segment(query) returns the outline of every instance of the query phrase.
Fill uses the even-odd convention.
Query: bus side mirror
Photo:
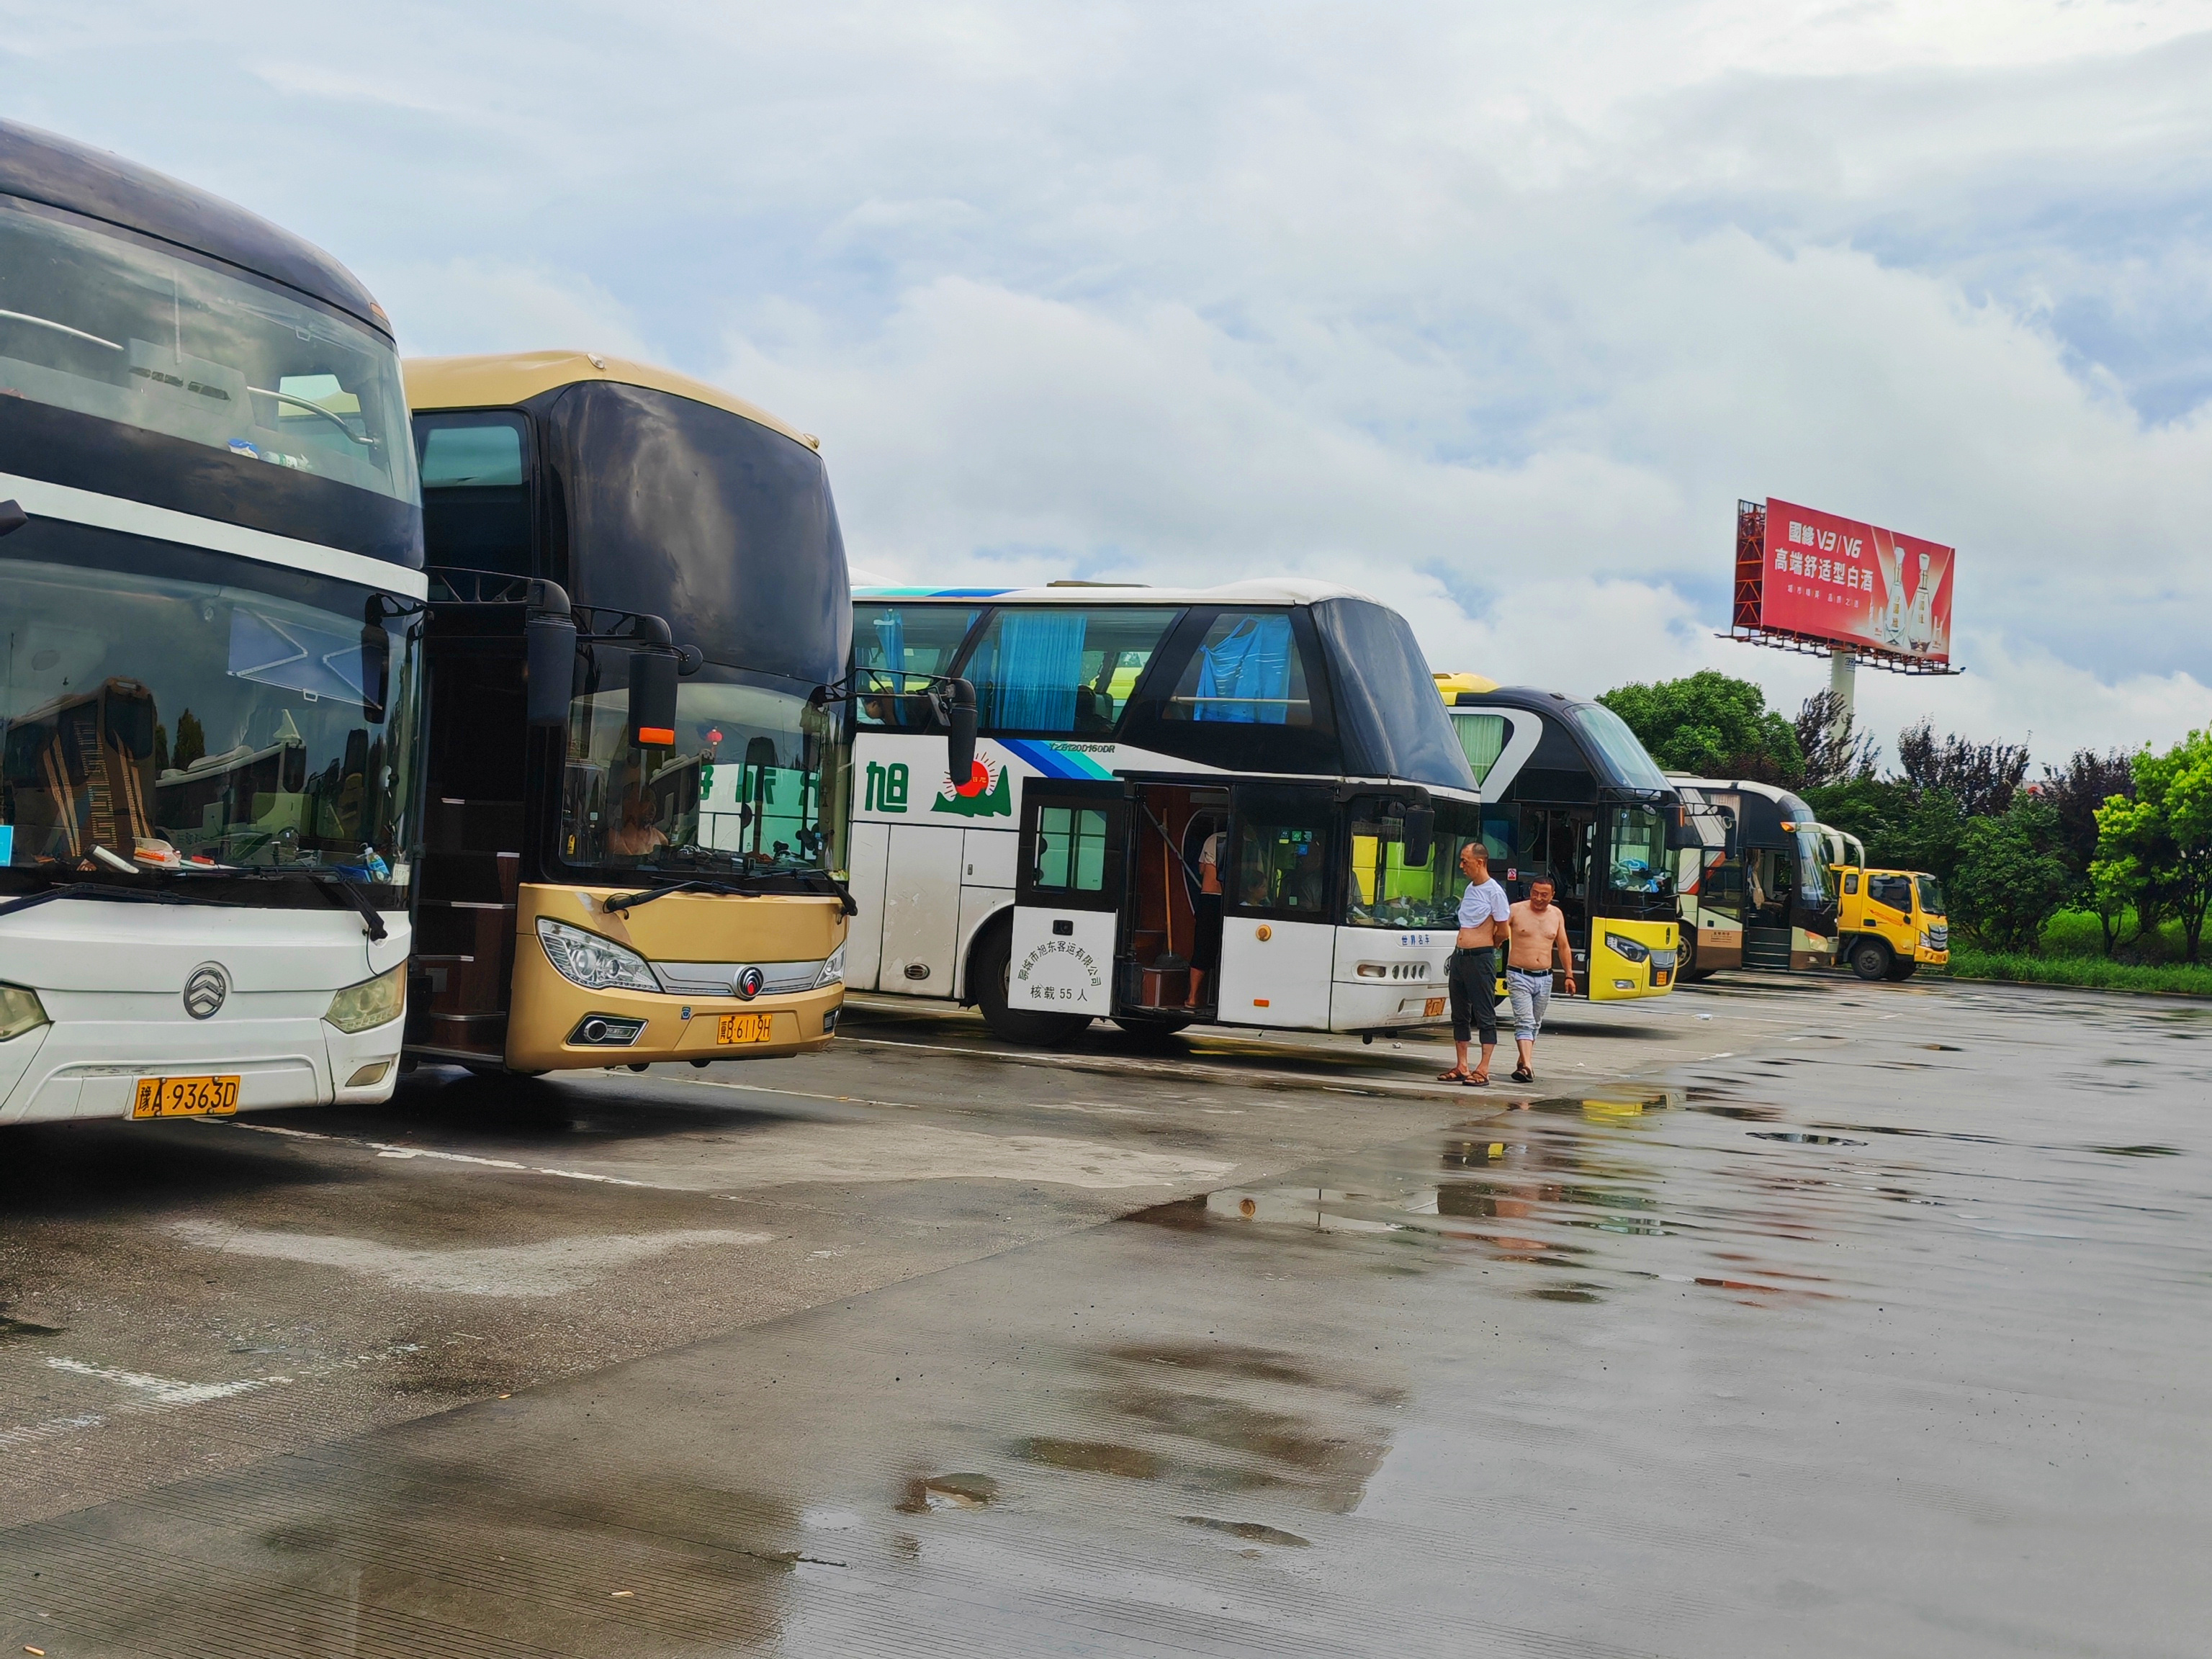
[[[0,537],[4,537],[25,526],[28,522],[28,515],[15,500],[0,501]]]
[[[531,615],[525,622],[527,721],[533,729],[559,728],[567,726],[574,682],[577,628],[570,616]]]
[[[963,786],[972,778],[975,767],[978,717],[975,690],[971,682],[957,678],[951,681],[947,714],[948,727],[948,774],[957,787]]]
[[[1698,849],[1703,846],[1702,839],[1696,827],[1685,817],[1677,817],[1669,823],[1665,837],[1668,850],[1675,852]]]
[[[1436,816],[1433,807],[1412,805],[1404,811],[1401,850],[1402,863],[1408,870],[1426,867],[1433,857]]]
[[[648,645],[632,650],[629,665],[629,719],[631,744],[637,748],[674,746],[680,657],[672,648]]]

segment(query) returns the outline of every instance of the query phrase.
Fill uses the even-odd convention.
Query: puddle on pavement
[[[1253,1522],[1235,1522],[1202,1516],[1185,1516],[1177,1517],[1188,1525],[1226,1533],[1245,1541],[1264,1543],[1289,1547],[1310,1547],[1310,1540],[1294,1533]]]
[[[907,1482],[901,1501],[893,1507],[902,1514],[924,1514],[940,1510],[982,1508],[997,1500],[1000,1483],[991,1476],[978,1473],[957,1473],[912,1478]]]
[[[1869,1143],[1836,1135],[1802,1132],[1766,1131],[1748,1131],[1753,1138],[1771,1141],[1800,1145],[1863,1146]]]
[[[1024,1460],[1062,1469],[1142,1480],[1158,1479],[1164,1467],[1164,1461],[1156,1454],[1128,1446],[1048,1437],[1028,1437],[1014,1443],[1012,1455]]]

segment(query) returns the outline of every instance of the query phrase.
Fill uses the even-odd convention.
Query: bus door
[[[1519,879],[1509,884],[1510,896],[1516,902],[1527,898],[1529,884],[1540,876],[1553,883],[1553,901],[1562,912],[1579,989],[1588,989],[1588,948],[1597,818],[1595,808],[1577,806],[1522,807],[1522,850],[1516,866]]]
[[[1224,912],[1217,1018],[1223,1024],[1297,1029],[1328,1028],[1338,897],[1343,877],[1333,787],[1268,784],[1232,788],[1224,881]]]
[[[1014,1012],[1108,1018],[1113,1012],[1115,961],[1126,884],[1124,877],[1130,815],[1126,787],[1121,781],[1064,781],[1032,778],[1024,787],[1006,1005]]]

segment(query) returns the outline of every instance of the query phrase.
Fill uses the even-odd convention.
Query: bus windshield
[[[733,681],[685,680],[678,689],[676,744],[667,749],[638,749],[629,744],[627,660],[617,656],[605,667],[605,678],[621,683],[580,696],[572,703],[559,834],[562,857],[573,866],[671,872],[769,874],[823,869],[826,847],[822,798],[822,768],[831,720],[796,692]]]
[[[1608,816],[1608,885],[1616,892],[1669,897],[1674,891],[1674,878],[1666,846],[1666,820],[1658,810],[1643,805],[1611,808]]]
[[[1379,796],[1356,797],[1351,806],[1352,878],[1346,888],[1344,921],[1348,926],[1414,929],[1455,927],[1465,878],[1457,872],[1461,848],[1481,836],[1480,808],[1452,800],[1435,800],[1436,823],[1431,855],[1427,864],[1409,866],[1403,859],[1403,813],[1389,811],[1396,804]]]
[[[418,498],[416,465],[395,347],[383,337],[280,289],[0,198],[0,394],[120,422],[283,468],[319,476],[411,503]]]
[[[1600,703],[1575,704],[1571,712],[1576,725],[1595,746],[1613,775],[1610,781],[1620,787],[1640,790],[1665,790],[1670,787],[1668,781],[1631,728],[1615,713]]]
[[[419,627],[413,617],[387,614],[379,594],[339,581],[166,543],[118,556],[101,532],[41,519],[0,542],[0,866],[75,866],[99,845],[126,859],[163,841],[193,866],[335,869],[363,880],[402,884],[416,779]]]

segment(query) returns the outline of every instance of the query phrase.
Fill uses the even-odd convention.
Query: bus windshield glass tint
[[[1666,820],[1657,810],[1647,806],[1616,807],[1609,811],[1611,845],[1608,881],[1614,891],[1658,896],[1672,896],[1674,886],[1666,846]]]
[[[1227,612],[1214,619],[1192,657],[1164,710],[1166,719],[1310,727],[1313,717],[1302,653],[1295,640],[1288,611]]]
[[[89,859],[94,845],[166,866],[175,858],[210,867],[326,868],[381,884],[402,861],[415,785],[418,626],[411,617],[379,616],[374,631],[364,626],[374,597],[367,589],[164,545],[160,565],[198,576],[120,571],[84,562],[88,547],[57,546],[52,562],[21,555],[90,533],[40,521],[9,538],[0,566],[0,832],[15,867]]]
[[[821,869],[824,860],[821,769],[830,718],[801,696],[753,684],[686,679],[678,685],[676,742],[667,748],[632,745],[625,654],[602,650],[593,666],[604,682],[572,702],[562,792],[562,849],[571,865],[741,875]]]
[[[1664,790],[1670,787],[1669,782],[1627,724],[1609,708],[1595,703],[1574,705],[1571,714],[1577,725],[1598,750],[1613,775],[1611,782],[1632,789]]]
[[[1054,606],[1002,609],[993,617],[965,672],[976,688],[981,729],[988,732],[1109,734],[1113,731],[1139,674],[1178,611],[1167,609],[1106,607],[1091,609]]]
[[[158,251],[113,234],[0,201],[0,393],[106,419],[413,502],[420,497],[396,349],[380,335],[274,289]]]
[[[1408,866],[1404,860],[1402,812],[1393,815],[1382,798],[1363,797],[1352,803],[1352,879],[1346,889],[1344,921],[1349,926],[1398,928],[1455,928],[1459,902],[1468,881],[1457,866],[1461,850],[1468,842],[1480,840],[1480,810],[1455,801],[1434,801],[1436,820],[1431,858],[1425,866]]]

